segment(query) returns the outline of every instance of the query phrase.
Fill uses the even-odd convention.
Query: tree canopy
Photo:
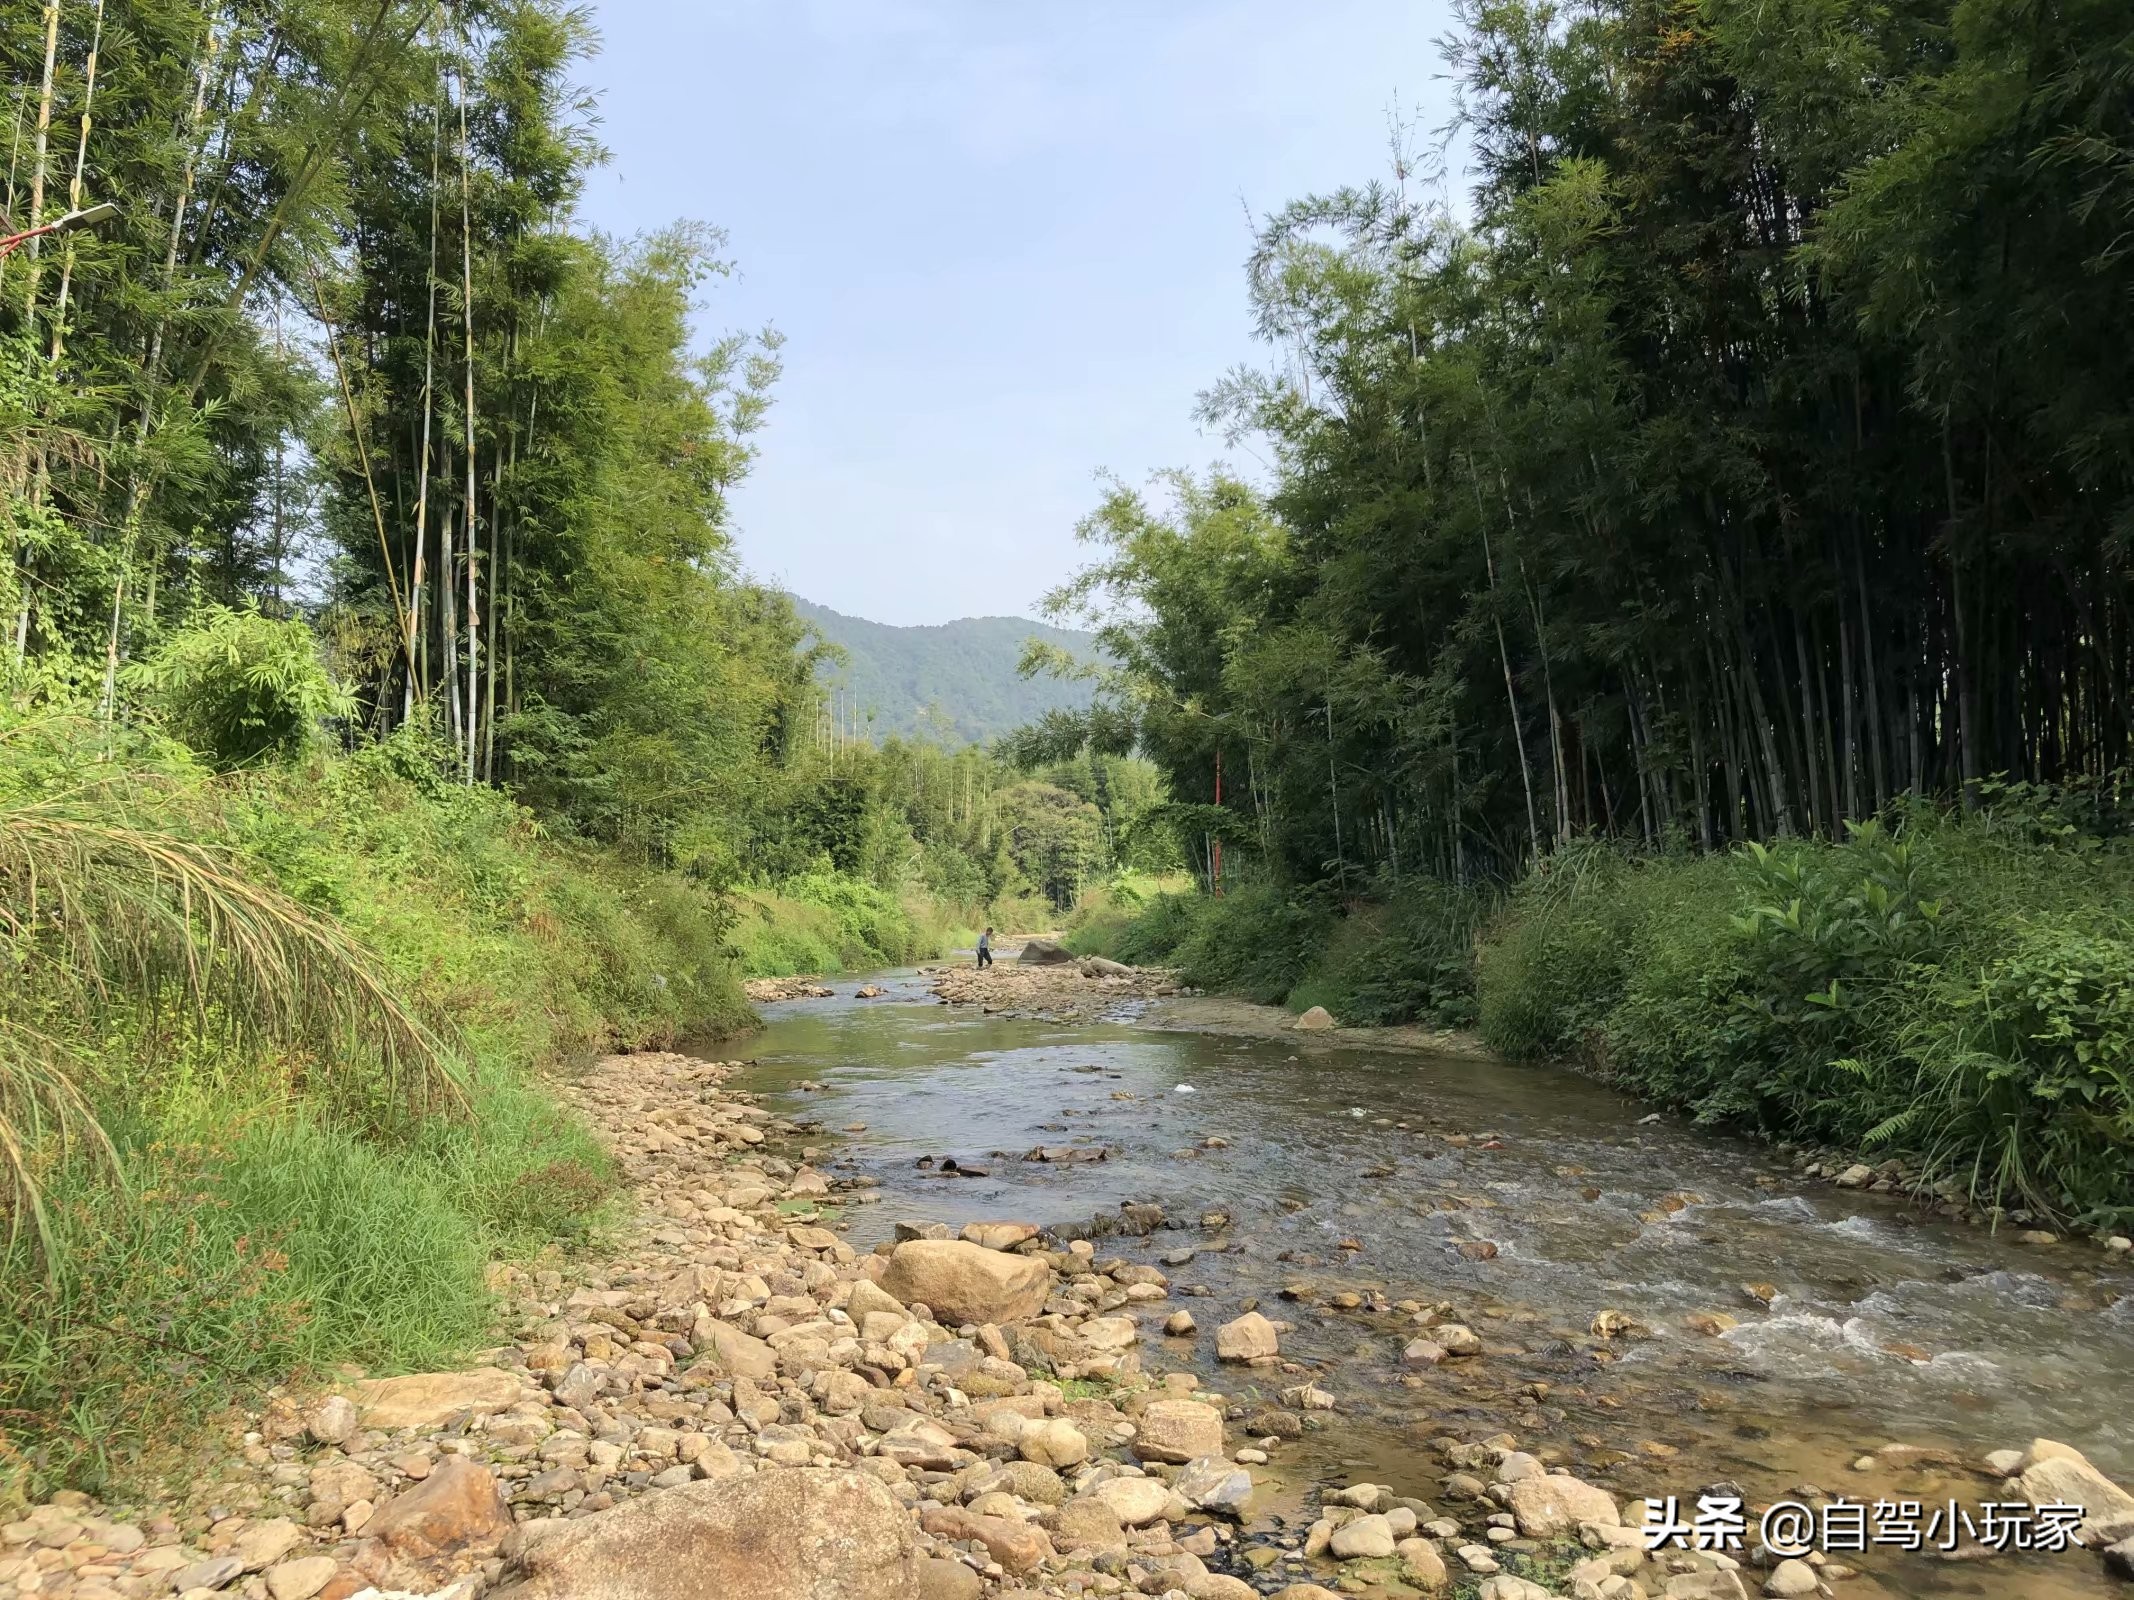
[[[1402,159],[1385,181],[1293,203],[1263,223],[1249,286],[1273,364],[1224,378],[1206,397],[1207,418],[1272,445],[1273,475],[1264,493],[1223,476],[1169,479],[1155,500],[1115,487],[1084,529],[1100,559],[1053,599],[1057,617],[1095,619],[1118,668],[1093,712],[1032,730],[1033,749],[1147,744],[1181,798],[1229,813],[1200,821],[1304,880],[1507,871],[1580,833],[1702,842],[1839,831],[1904,794],[1973,792],[1984,777],[2100,781],[2128,764],[2134,396],[2134,103],[2125,95],[2134,13],[2101,0],[2050,8],[2013,0],[1683,0],[1476,0],[1446,43],[1475,177],[1464,221]]]

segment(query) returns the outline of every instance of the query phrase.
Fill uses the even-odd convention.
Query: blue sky
[[[1136,482],[1157,468],[1251,461],[1193,423],[1195,395],[1237,362],[1257,359],[1241,274],[1255,216],[1306,193],[1385,175],[1393,110],[1429,130],[1444,122],[1448,99],[1432,42],[1449,24],[1446,0],[1153,0],[1042,5],[986,0],[600,0],[594,15],[605,44],[582,78],[602,95],[601,137],[614,158],[592,181],[584,210],[596,226],[629,234],[687,216],[725,229],[739,275],[706,293],[706,331],[774,325],[786,336],[783,375],[752,476],[734,495],[735,536],[750,570],[834,609],[900,625],[987,614],[1025,614],[1084,558],[1071,529],[1096,500],[1099,468]]]

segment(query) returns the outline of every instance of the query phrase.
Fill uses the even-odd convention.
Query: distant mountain
[[[984,742],[1055,709],[1081,709],[1090,703],[1090,685],[1047,678],[1024,680],[1016,670],[1026,641],[1034,637],[1057,645],[1086,660],[1098,655],[1092,634],[1053,627],[1024,618],[982,617],[929,626],[894,626],[851,617],[793,596],[796,613],[827,641],[844,647],[850,659],[844,666],[822,668],[822,682],[838,689],[842,705],[857,707],[863,728],[870,712],[874,738],[925,733],[955,743]]]

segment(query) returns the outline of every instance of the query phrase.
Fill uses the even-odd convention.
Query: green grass
[[[401,1003],[444,1040],[462,1097],[424,1111],[367,1094],[341,1055],[360,1042],[351,1012],[293,1012],[217,975],[234,971],[220,941],[247,936],[245,922],[212,931],[197,915],[153,920],[153,881],[134,886],[142,926],[202,958],[197,991],[182,962],[122,962],[101,985],[80,976],[98,951],[65,943],[65,927],[20,920],[0,927],[12,1020],[48,1035],[109,1143],[108,1154],[11,1102],[48,1220],[0,1239],[0,1506],[69,1486],[106,1490],[148,1472],[157,1442],[190,1437],[205,1416],[261,1388],[351,1362],[374,1371],[426,1369],[461,1359],[492,1335],[484,1265],[578,1242],[601,1223],[618,1178],[590,1132],[552,1093],[543,1069],[606,1047],[657,1045],[745,1020],[723,901],[699,884],[549,839],[506,798],[453,784],[420,749],[403,741],[294,768],[211,777],[165,746],[127,740],[115,765],[97,732],[21,723],[0,727],[0,828],[58,798],[110,821],[129,849],[182,850],[294,928],[308,915],[354,943]],[[86,893],[109,893],[111,867],[58,855]]]
[[[812,873],[745,890],[739,896],[730,940],[738,952],[740,972],[752,977],[834,974],[930,960],[976,940],[969,911],[920,893],[897,893],[842,874]]]

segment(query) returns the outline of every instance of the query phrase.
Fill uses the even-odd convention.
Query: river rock
[[[1023,1243],[1036,1238],[1039,1231],[1035,1225],[1025,1222],[996,1221],[968,1223],[961,1232],[962,1239],[990,1250],[1008,1251]]]
[[[364,1427],[386,1430],[438,1427],[462,1413],[484,1417],[510,1408],[526,1393],[520,1376],[492,1366],[469,1371],[420,1374],[359,1382],[353,1386],[353,1399]]]
[[[314,1442],[326,1445],[341,1445],[355,1432],[360,1422],[355,1404],[344,1395],[330,1394],[315,1401],[304,1416],[304,1427]]]
[[[182,1596],[192,1591],[209,1591],[220,1590],[235,1581],[243,1572],[242,1562],[237,1557],[229,1556],[194,1563],[178,1570],[170,1577],[170,1587]]]
[[[701,1481],[639,1498],[583,1519],[526,1524],[509,1569],[516,1580],[494,1600],[908,1600],[918,1586],[918,1562],[911,1520],[883,1484],[856,1472],[796,1467],[718,1481]]]
[[[284,1562],[267,1569],[263,1576],[271,1600],[311,1600],[332,1580],[339,1568],[339,1563],[330,1556],[311,1556]]]
[[[245,1572],[258,1572],[283,1560],[302,1541],[302,1533],[297,1524],[288,1518],[274,1518],[252,1524],[245,1529],[229,1552],[242,1560]]]
[[[1171,1500],[1171,1487],[1157,1479],[1142,1477],[1120,1477],[1103,1482],[1090,1491],[1090,1497],[1101,1504],[1125,1527],[1139,1527],[1160,1519]]]
[[[1221,1413],[1208,1404],[1185,1399],[1150,1400],[1137,1419],[1138,1431],[1132,1448],[1141,1460],[1181,1465],[1198,1458],[1219,1455],[1223,1452],[1223,1421]]]
[[[928,1557],[920,1561],[916,1600],[978,1600],[985,1589],[980,1575],[962,1562],[938,1557]]]
[[[1035,1570],[1056,1553],[1044,1529],[1016,1518],[984,1515],[959,1507],[929,1507],[922,1513],[921,1527],[933,1537],[980,1543],[1000,1566],[1017,1575]],[[821,1590],[824,1600],[843,1600],[843,1591]],[[815,1594],[809,1593],[804,1600],[815,1600]]]
[[[1259,1312],[1249,1312],[1219,1327],[1217,1334],[1217,1354],[1222,1361],[1248,1362],[1272,1358],[1280,1352],[1278,1334],[1273,1324]]]
[[[906,1305],[924,1304],[944,1326],[1020,1322],[1041,1313],[1050,1290],[1051,1270],[1041,1259],[986,1249],[966,1241],[916,1240],[897,1245],[881,1283],[883,1290]]]
[[[1063,1420],[1034,1422],[1024,1430],[1017,1441],[1017,1446],[1024,1460],[1057,1470],[1075,1466],[1089,1458],[1091,1451],[1088,1439],[1073,1423]]]
[[[1018,957],[1019,964],[1053,966],[1073,963],[1076,959],[1064,946],[1051,939],[1033,937],[1025,941]]]
[[[1548,1538],[1576,1533],[1583,1522],[1619,1527],[1621,1520],[1616,1504],[1605,1491],[1566,1474],[1550,1474],[1522,1479],[1509,1487],[1507,1503],[1521,1534],[1535,1538]]]
[[[1396,1552],[1398,1542],[1389,1519],[1382,1515],[1371,1514],[1358,1517],[1334,1530],[1331,1537],[1329,1547],[1333,1555],[1340,1560],[1391,1558]]]
[[[964,1497],[969,1500],[987,1492],[1004,1492],[1034,1505],[1051,1506],[1061,1504],[1066,1499],[1066,1486],[1057,1471],[1030,1460],[1012,1460],[976,1468],[965,1486]]]
[[[1340,1596],[1321,1586],[1307,1582],[1299,1582],[1287,1586],[1272,1596],[1270,1600],[1343,1600]]]
[[[1430,1337],[1452,1357],[1478,1355],[1482,1348],[1481,1340],[1473,1331],[1464,1325],[1456,1323],[1445,1323],[1432,1328]]]
[[[770,1345],[738,1328],[717,1319],[699,1318],[693,1335],[700,1350],[707,1348],[715,1364],[726,1374],[760,1382],[777,1377],[777,1355]]]
[[[1324,1031],[1333,1029],[1336,1025],[1335,1020],[1325,1007],[1316,1005],[1309,1008],[1298,1017],[1293,1026],[1296,1031]]]
[[[1250,1472],[1218,1458],[1208,1457],[1189,1462],[1172,1484],[1173,1491],[1191,1507],[1214,1514],[1241,1519],[1252,1490]]]
[[[1791,1558],[1781,1561],[1772,1569],[1763,1586],[1764,1595],[1772,1597],[1798,1597],[1816,1594],[1820,1586],[1815,1570],[1804,1560]]]
[[[2106,1548],[2104,1552],[2105,1566],[2114,1576],[2126,1580],[2134,1580],[2134,1537],[2128,1537]]]
[[[446,1456],[427,1478],[379,1507],[364,1528],[365,1539],[376,1539],[399,1558],[416,1561],[477,1549],[494,1549],[514,1527],[512,1513],[489,1468],[464,1456]]]
[[[1403,1575],[1410,1585],[1426,1591],[1436,1591],[1444,1588],[1450,1583],[1450,1576],[1440,1551],[1430,1539],[1409,1536],[1398,1541],[1395,1551],[1402,1563]]]
[[[1064,1503],[1052,1518],[1051,1530],[1054,1546],[1061,1552],[1125,1550],[1128,1538],[1121,1520],[1108,1504],[1093,1494]],[[1137,1480],[1114,1480],[1125,1483]]]
[[[2028,1449],[2016,1478],[2023,1498],[2035,1506],[2048,1503],[2078,1504],[2088,1513],[2076,1536],[2085,1544],[2103,1544],[2126,1534],[2119,1524],[2134,1522],[2134,1497],[2103,1475],[2079,1451],[2055,1441],[2037,1438]]]
[[[1839,1186],[1849,1188],[1862,1188],[1873,1182],[1874,1172],[1871,1167],[1863,1163],[1854,1163],[1843,1170],[1835,1180]]]

